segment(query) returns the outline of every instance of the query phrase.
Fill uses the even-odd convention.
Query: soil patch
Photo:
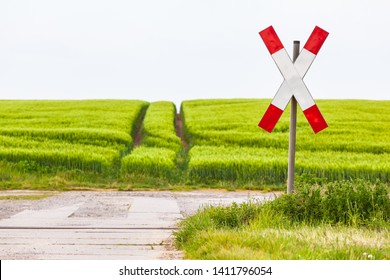
[[[183,121],[180,113],[178,113],[177,115],[176,113],[175,123],[176,133],[178,137],[180,137],[182,144],[183,148],[186,150],[188,150],[189,145],[188,144],[186,141],[184,134],[183,127]]]

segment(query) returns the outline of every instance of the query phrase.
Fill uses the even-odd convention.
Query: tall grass
[[[297,191],[293,194],[287,194],[264,206],[272,211],[281,214],[294,222],[311,224],[315,225],[325,223],[335,225],[339,224],[357,226],[381,226],[385,223],[390,222],[390,206],[389,189],[388,185],[378,182],[375,184],[369,185],[365,182],[361,180],[355,181],[342,181],[326,183],[321,186],[317,185],[309,186],[305,184],[297,186]]]
[[[158,147],[167,148],[176,151],[181,151],[181,143],[180,138],[176,135],[175,122],[176,110],[175,105],[171,102],[163,101],[151,103],[146,113],[145,118],[143,122],[142,131],[143,136],[142,145],[150,147]]]
[[[171,178],[172,179],[177,175],[176,164],[176,152],[169,149],[156,147],[141,146],[134,149],[131,154],[124,157],[121,162],[121,175],[125,178],[135,174],[136,175],[141,175],[147,177],[165,178],[167,179]]]

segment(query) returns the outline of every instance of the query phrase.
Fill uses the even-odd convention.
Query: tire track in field
[[[144,120],[148,106],[147,108],[142,110],[141,115],[139,119],[136,127],[136,131],[134,135],[133,144],[134,147],[137,147],[141,145],[142,139],[142,129]]]
[[[180,113],[178,113],[176,114],[175,123],[175,127],[177,136],[181,139],[182,145],[184,149],[185,150],[187,151],[189,147],[189,146],[185,138],[183,128],[183,122],[182,117]]]
[[[134,147],[138,147],[141,143],[142,137],[142,126],[143,125],[139,125],[139,127],[137,129],[134,139]],[[142,124],[143,120],[143,119],[140,121],[141,123]]]

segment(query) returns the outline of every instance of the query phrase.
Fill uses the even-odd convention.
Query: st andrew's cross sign
[[[259,33],[284,79],[284,81],[261,120],[258,126],[271,133],[293,95],[303,111],[305,116],[315,133],[319,132],[328,126],[306,86],[303,81],[304,77],[318,53],[329,33],[321,28],[316,26],[298,57],[293,63],[280,40],[273,27],[271,26],[259,32]]]

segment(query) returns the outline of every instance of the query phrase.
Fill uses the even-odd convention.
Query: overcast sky
[[[117,99],[170,100],[178,103],[182,100],[205,98],[272,98],[283,81],[282,77],[257,32],[272,24],[288,51],[292,54],[292,40],[300,40],[302,47],[316,24],[330,33],[304,81],[315,99],[390,99],[389,81],[390,51],[390,1],[380,0],[315,1],[311,0],[290,1],[220,0],[56,0],[0,0],[0,99],[90,99],[113,98]]]

